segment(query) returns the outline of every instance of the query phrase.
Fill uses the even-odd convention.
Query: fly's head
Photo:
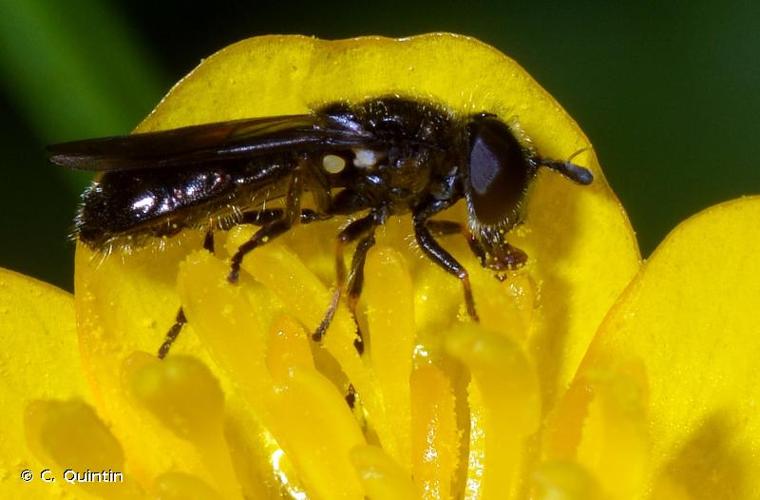
[[[468,222],[475,246],[480,248],[480,256],[483,266],[496,271],[519,268],[528,259],[525,253],[507,243],[504,236],[521,221],[523,203],[530,183],[541,165],[558,171],[578,184],[588,184],[594,179],[588,170],[566,161],[543,160],[530,148],[521,143],[512,128],[492,114],[482,113],[471,117],[466,125],[467,149],[463,178],[464,192],[468,209]]]

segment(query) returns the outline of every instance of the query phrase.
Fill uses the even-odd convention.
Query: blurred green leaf
[[[0,0],[0,38],[3,49],[0,53],[0,66],[6,91],[27,116],[30,124],[43,139],[55,141],[104,134],[126,133],[147,113],[162,94],[162,78],[152,59],[115,10],[109,8],[109,4],[92,0],[72,0],[65,2],[51,2],[47,0]]]
[[[67,239],[78,196],[92,175],[53,167],[45,162],[44,144],[96,136],[128,133],[153,107],[170,83],[120,13],[111,3],[97,0],[71,0],[64,2],[44,0],[0,0],[0,89],[6,126],[2,139],[4,192],[0,206],[0,220],[4,233],[15,235],[0,248],[1,264],[33,275],[67,288],[71,287],[73,246]]]

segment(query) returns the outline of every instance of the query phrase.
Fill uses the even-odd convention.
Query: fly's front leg
[[[437,242],[428,226],[430,216],[447,208],[451,203],[447,201],[437,201],[417,209],[413,216],[415,236],[420,247],[427,256],[442,268],[459,279],[463,284],[465,303],[469,316],[475,321],[479,321],[475,306],[468,272],[458,261]],[[450,225],[445,225],[449,230],[454,228]]]
[[[468,231],[464,225],[458,222],[445,220],[427,220],[426,225],[433,237],[450,235],[455,234],[459,234],[463,235],[467,242],[470,249],[480,262],[484,268],[486,265],[486,252],[473,235]]]
[[[263,223],[250,239],[241,245],[232,257],[228,282],[235,283],[239,280],[240,267],[245,256],[256,248],[271,241],[289,230],[301,218],[300,201],[303,185],[300,163],[291,177],[285,203],[285,208],[280,212],[269,212],[269,215],[275,214],[280,216]]]
[[[465,226],[457,222],[444,220],[427,220],[426,225],[434,237],[459,233],[464,236],[472,252],[478,259],[482,267],[489,269],[496,272],[495,276],[500,282],[506,278],[502,271],[519,268],[524,265],[527,260],[527,255],[520,249],[511,245],[498,235],[498,244],[492,246],[489,253],[475,236],[471,234]]]

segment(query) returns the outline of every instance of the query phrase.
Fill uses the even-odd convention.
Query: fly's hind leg
[[[165,358],[171,347],[178,337],[183,327],[187,322],[187,320],[182,306],[180,306],[175,317],[175,322],[166,334],[164,340],[158,350],[157,355],[159,359]],[[214,252],[214,233],[210,228],[206,233],[203,242],[203,248],[213,254]]]
[[[299,165],[291,177],[284,209],[254,211],[244,214],[242,222],[249,222],[261,225],[260,229],[245,243],[241,245],[231,259],[231,268],[227,279],[232,283],[237,282],[242,261],[245,255],[257,247],[271,240],[287,231],[295,222],[305,220],[309,222],[320,219],[320,215],[308,210],[300,211],[300,199],[302,188],[302,182]],[[180,307],[176,316],[175,322],[167,333],[164,341],[158,351],[158,356],[161,360],[167,355],[172,345],[176,340],[187,321],[183,308]],[[213,253],[214,249],[213,231],[209,230],[204,239],[204,248]]]
[[[254,234],[251,238],[240,246],[232,257],[230,271],[228,275],[228,281],[231,283],[237,283],[239,276],[242,262],[245,256],[256,248],[270,241],[288,231],[292,227],[293,223],[290,219],[280,219],[265,224],[259,229]]]
[[[258,211],[258,222],[253,221],[261,226],[250,239],[241,245],[232,257],[228,281],[233,284],[238,281],[242,262],[245,256],[256,248],[287,232],[291,227],[301,219],[300,201],[303,185],[300,164],[291,177],[285,202],[285,206],[283,210]],[[262,217],[270,220],[262,221]]]
[[[243,258],[247,253],[280,235],[286,232],[292,227],[293,223],[290,217],[285,217],[288,211],[287,209],[273,209],[267,210],[247,212],[243,214],[242,223],[249,223],[261,226],[259,230],[245,243],[238,248],[231,261],[231,269],[228,279],[231,283],[237,282]],[[300,211],[298,218],[300,225],[328,219],[329,215],[320,214],[310,209],[305,209]]]
[[[168,353],[171,347],[178,337],[183,327],[187,321],[182,306],[180,306],[176,315],[174,324],[172,326],[166,334],[163,342],[159,348],[157,355],[159,359],[164,359]]]
[[[242,214],[242,219],[235,224],[251,224],[259,226],[263,226],[267,224],[283,218],[285,211],[279,208],[274,209],[267,209],[247,211]],[[300,211],[299,224],[307,224],[313,222],[326,220],[332,217],[331,215],[319,213],[310,209],[303,209]]]

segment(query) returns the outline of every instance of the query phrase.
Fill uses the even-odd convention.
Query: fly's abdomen
[[[180,211],[201,205],[211,199],[217,198],[231,191],[234,185],[229,175],[222,170],[204,169],[187,169],[178,172],[173,170],[145,172],[137,171],[108,173],[88,188],[83,195],[83,203],[76,220],[76,230],[81,240],[92,247],[97,247],[116,237],[128,234],[154,224],[161,225]]]
[[[272,186],[287,173],[287,168],[280,162],[254,163],[236,166],[184,168],[144,171],[140,170],[108,173],[88,188],[83,195],[83,202],[75,222],[76,235],[85,243],[94,248],[100,248],[122,238],[137,239],[132,243],[138,245],[143,236],[166,236],[174,234],[185,228],[200,225],[224,211],[244,210],[255,192],[263,186]]]

